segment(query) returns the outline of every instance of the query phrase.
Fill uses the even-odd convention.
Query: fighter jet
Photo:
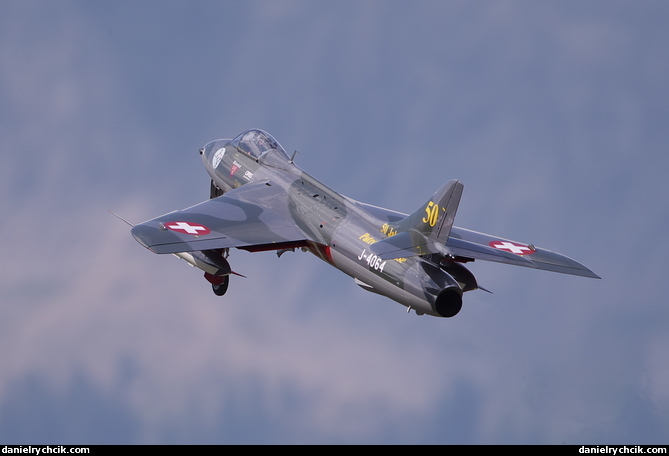
[[[300,169],[277,141],[269,133],[253,128],[231,140],[223,139],[210,142],[198,151],[211,180],[209,200],[183,210],[172,212],[134,226],[130,232],[141,245],[158,254],[173,254],[203,271],[215,294],[221,296],[227,291],[231,275],[242,275],[233,271],[227,259],[231,248],[253,252],[276,251],[278,255],[297,249],[310,252],[354,279],[355,283],[365,290],[385,296],[407,307],[407,311],[439,317],[453,317],[461,310],[463,293],[482,288],[464,264],[476,260],[491,261],[586,277],[599,278],[594,272],[568,257],[539,247],[453,226],[464,185],[458,180],[449,180],[411,215],[356,201],[333,190]]]

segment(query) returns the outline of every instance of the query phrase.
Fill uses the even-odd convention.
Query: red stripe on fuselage
[[[309,242],[310,250],[316,255],[325,261],[333,265],[335,265],[331,254],[330,247],[325,245],[313,242]]]

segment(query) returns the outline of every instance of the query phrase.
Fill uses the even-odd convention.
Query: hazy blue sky
[[[0,281],[0,443],[437,443],[666,444],[669,431],[669,316],[667,285],[669,250],[669,3],[662,1],[38,1],[0,1],[0,185],[2,254]],[[199,271],[172,257],[151,254],[133,240],[127,226],[106,212],[110,208],[136,223],[207,199],[209,180],[196,152],[204,143],[255,127],[270,131],[288,151],[298,150],[297,164],[333,188],[354,198],[407,212],[415,209],[445,181],[456,177],[466,184],[456,225],[542,246],[578,259],[604,278],[593,280],[483,262],[470,266],[481,284],[495,293],[468,292],[462,312],[452,320],[417,316],[392,301],[363,291],[349,278],[311,255],[232,252],[231,266],[249,279],[233,278],[227,296],[216,298]]]

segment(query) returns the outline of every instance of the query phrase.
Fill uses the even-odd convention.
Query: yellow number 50
[[[436,224],[437,220],[439,211],[439,206],[430,200],[425,209],[427,216],[422,219],[422,222],[428,224],[433,228]]]

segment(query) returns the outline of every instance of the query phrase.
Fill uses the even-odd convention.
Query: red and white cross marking
[[[492,241],[488,244],[492,247],[497,249],[507,251],[519,255],[529,255],[535,253],[535,250],[531,247],[526,245],[508,241],[503,241],[500,240],[496,241]]]
[[[211,233],[210,229],[203,225],[198,224],[189,222],[181,221],[176,221],[170,222],[164,224],[165,227],[171,230],[186,234],[195,235],[205,235]]]

